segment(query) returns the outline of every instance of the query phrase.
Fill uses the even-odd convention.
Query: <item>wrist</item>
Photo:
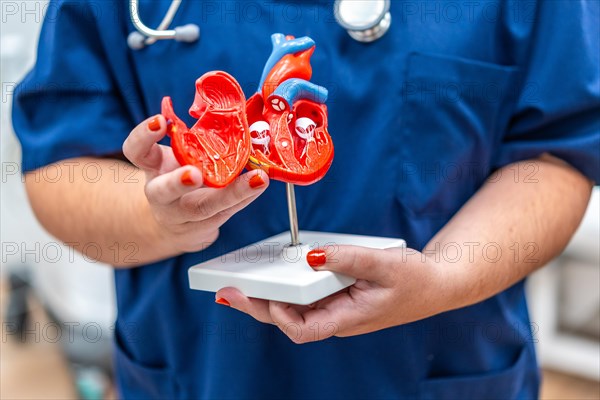
[[[145,195],[142,195],[138,204],[137,208],[139,211],[139,225],[140,229],[136,236],[145,242],[146,246],[145,247],[154,255],[150,258],[157,259],[163,259],[175,255],[174,248],[172,244],[172,239],[169,234],[168,230],[164,228],[157,219]]]
[[[433,299],[432,304],[434,315],[462,307],[465,297],[465,289],[462,283],[462,279],[460,271],[461,267],[460,263],[452,263],[448,262],[442,258],[424,256],[433,277],[433,285],[431,285],[430,298]]]

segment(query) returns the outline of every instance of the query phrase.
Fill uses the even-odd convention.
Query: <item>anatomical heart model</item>
[[[168,121],[168,133],[171,138],[171,146],[178,161],[183,165],[194,165],[202,170],[205,185],[212,187],[224,187],[233,181],[245,167],[264,170],[273,179],[300,185],[306,185],[316,182],[326,174],[332,162],[334,153],[332,140],[327,131],[327,109],[324,103],[328,93],[326,89],[309,82],[312,74],[310,58],[315,49],[315,42],[308,37],[296,38],[275,33],[272,37],[273,50],[263,70],[258,91],[247,102],[239,84],[233,77],[223,71],[214,71],[205,74],[196,81],[196,96],[188,113],[199,120],[189,129],[174,113],[171,98],[165,97],[162,102],[162,113]]]
[[[188,112],[198,120],[190,129],[175,115],[170,98],[164,97],[162,104],[162,113],[167,119],[172,148],[179,163],[194,165],[201,169],[206,186],[219,188],[230,184],[245,167],[249,169],[262,169],[273,179],[285,182],[290,224],[290,230],[193,266],[188,269],[190,289],[215,292],[224,287],[234,287],[247,296],[295,304],[308,305],[356,283],[354,278],[329,271],[316,271],[307,264],[306,255],[311,249],[336,244],[358,245],[380,249],[403,246],[405,241],[398,239],[299,230],[293,184],[308,185],[321,179],[327,172],[332,162],[334,153],[332,140],[327,131],[326,89],[310,82],[312,74],[310,58],[315,50],[315,42],[308,37],[298,38],[275,33],[272,37],[273,50],[264,67],[257,92],[246,101],[240,86],[232,76],[220,71],[210,72],[197,79],[195,100]]]

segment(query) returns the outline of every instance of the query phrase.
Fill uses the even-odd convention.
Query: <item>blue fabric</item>
[[[312,59],[314,83],[329,88],[329,129],[336,147],[335,161],[324,181],[296,190],[301,229],[401,237],[413,248],[421,248],[450,218],[496,168],[548,152],[564,159],[590,178],[599,181],[599,2],[570,0],[562,1],[392,2],[392,28],[382,39],[369,45],[355,42],[333,21],[331,1],[263,2],[183,2],[173,25],[197,22],[203,32],[199,43],[159,42],[139,52],[127,49],[126,36],[132,29],[124,2],[58,3],[57,16],[44,24],[37,65],[17,90],[14,106],[14,126],[23,146],[23,164],[26,171],[68,157],[117,153],[131,128],[147,116],[158,112],[162,96],[171,95],[177,112],[183,116],[193,100],[195,79],[206,71],[221,69],[233,74],[249,96],[254,93],[271,46],[270,35],[275,32],[312,37],[318,45]],[[366,335],[295,346],[277,330],[236,311],[214,304],[214,294],[189,290],[186,270],[192,265],[286,230],[288,225],[283,184],[274,182],[263,196],[223,226],[218,241],[202,253],[188,254],[139,268],[115,272],[119,312],[116,327],[116,357],[119,388],[124,398],[446,398],[451,399],[536,398],[539,380],[522,281],[484,302],[414,323]],[[157,26],[170,2],[141,1],[141,17],[149,26]]]

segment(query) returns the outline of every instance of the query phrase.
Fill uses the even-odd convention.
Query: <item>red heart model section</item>
[[[190,129],[174,113],[171,98],[165,97],[162,102],[162,113],[168,121],[168,131],[175,156],[182,165],[194,165],[202,170],[205,185],[212,187],[224,187],[233,181],[246,165],[250,169],[263,169],[273,179],[300,185],[308,185],[321,179],[327,172],[332,162],[334,153],[333,143],[327,129],[327,107],[323,104],[328,91],[309,82],[312,74],[310,58],[314,50],[314,42],[309,38],[296,39],[276,33],[272,36],[273,52],[265,67],[259,91],[246,102],[242,89],[233,77],[222,71],[210,72],[197,79],[195,100],[189,111],[190,115],[199,119]]]
[[[184,122],[178,118],[174,111],[170,97],[164,97],[162,101],[162,113],[168,122],[167,132],[171,139],[171,146],[175,156],[181,165],[195,165],[202,171],[204,185],[217,188],[226,186],[236,178],[244,167],[249,157],[250,145],[250,139],[246,116],[245,97],[241,88],[235,79],[227,73],[220,71],[213,71],[202,76],[196,82],[196,93],[194,102],[189,111],[191,116],[198,118],[194,126],[188,129]]]

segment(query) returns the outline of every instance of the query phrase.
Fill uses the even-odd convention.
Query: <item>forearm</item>
[[[167,248],[161,238],[158,226],[150,211],[144,192],[145,177],[143,172],[128,163],[113,159],[76,158],[63,161],[26,174],[26,187],[32,207],[38,219],[47,230],[56,237],[91,258],[120,267],[132,267],[175,255],[173,249]]]
[[[458,308],[484,300],[514,284],[561,253],[579,224],[588,204],[592,185],[583,175],[558,159],[546,155],[539,159],[513,164],[502,169],[487,181],[484,185],[428,244],[423,251],[426,256],[444,264],[445,278],[444,299],[451,308]],[[531,177],[532,170],[537,172]]]

